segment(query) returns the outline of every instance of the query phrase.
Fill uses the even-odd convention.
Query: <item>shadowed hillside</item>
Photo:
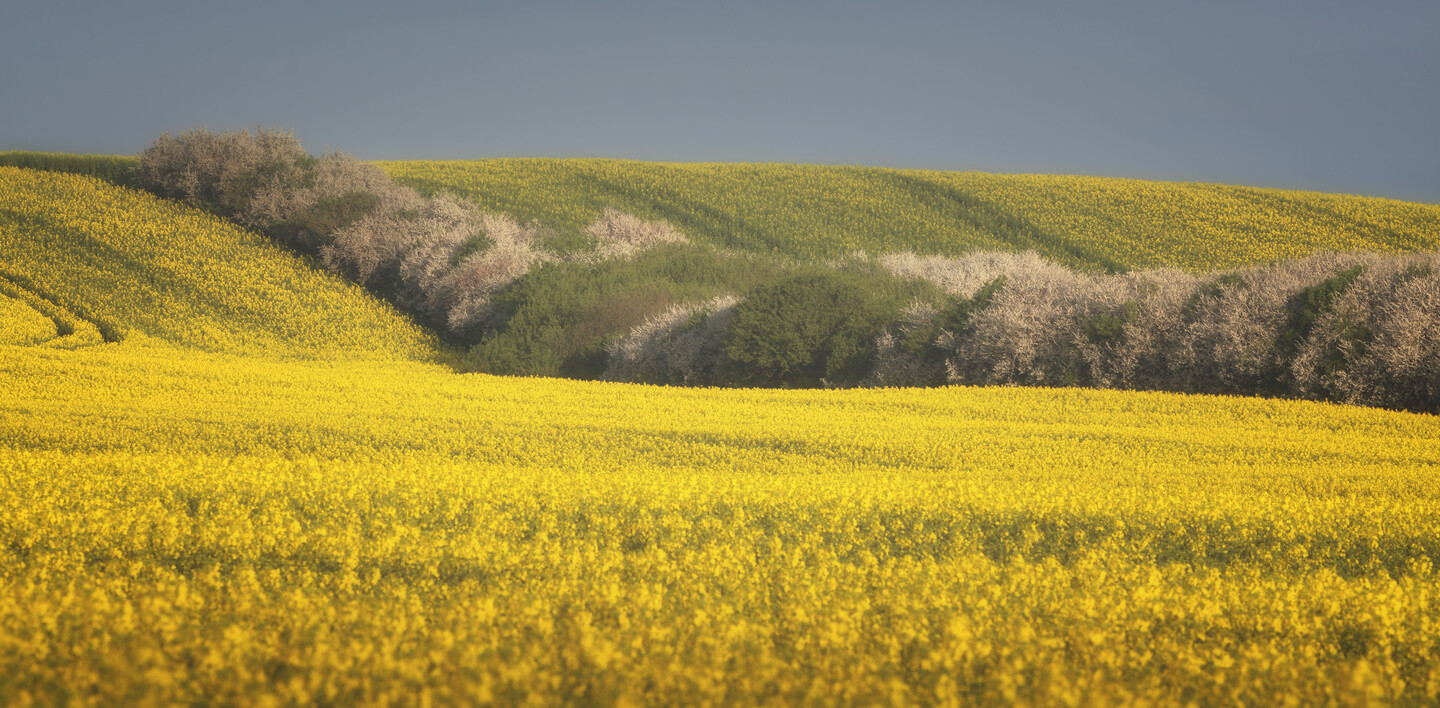
[[[341,353],[421,359],[434,356],[434,341],[401,315],[360,288],[311,265],[275,243],[201,211],[85,176],[0,167],[0,313],[9,343],[39,343],[96,330],[99,335],[86,341],[119,341],[136,335],[212,350],[298,354]]]

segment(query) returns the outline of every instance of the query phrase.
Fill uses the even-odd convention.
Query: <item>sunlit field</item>
[[[1312,402],[1058,388],[974,388],[803,390],[685,388],[454,373],[444,346],[367,292],[224,220],[91,178],[0,167],[0,702],[7,705],[222,704],[1044,704],[1428,704],[1440,688],[1440,417]],[[1260,258],[1254,241],[1210,252],[1216,263]],[[1149,264],[1140,246],[1121,243],[1105,257]],[[1400,236],[1374,248],[1415,248]]]

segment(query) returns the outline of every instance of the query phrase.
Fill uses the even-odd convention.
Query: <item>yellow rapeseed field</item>
[[[0,344],[33,344],[51,340],[59,336],[54,322],[40,313],[23,300],[0,292]]]
[[[109,338],[148,337],[210,350],[309,353],[328,351],[406,358],[431,356],[435,342],[402,316],[366,294],[361,287],[323,273],[272,242],[205,213],[134,190],[112,186],[93,177],[0,166],[0,293],[42,299],[112,333]]]
[[[712,705],[759,702],[875,703],[1070,702],[1246,703],[1412,701],[1440,691],[1440,586],[1432,562],[1440,551],[1440,422],[1433,417],[1308,403],[1075,390],[977,389],[804,391],[692,390],[557,380],[459,376],[429,364],[278,360],[122,344],[73,351],[6,347],[0,381],[0,663],[5,702],[409,702],[617,702]]]
[[[1067,389],[720,390],[462,375],[429,361],[439,350],[385,306],[219,220],[81,177],[0,169],[0,705],[369,704],[1425,704],[1440,695],[1440,418],[1307,402]],[[62,322],[124,328],[120,342],[101,343],[97,326],[61,336]],[[97,331],[83,346],[52,345]]]

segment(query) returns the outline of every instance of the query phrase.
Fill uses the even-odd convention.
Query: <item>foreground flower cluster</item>
[[[207,354],[128,343],[72,351],[20,346],[0,353],[0,700],[7,704],[378,702],[710,704],[758,703],[1316,703],[1417,702],[1440,691],[1440,421],[1426,416],[1296,402],[1074,390],[982,389],[783,391],[673,389],[557,380],[457,376],[433,365]]]

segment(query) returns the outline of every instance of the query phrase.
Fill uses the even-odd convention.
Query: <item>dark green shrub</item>
[[[1359,360],[1364,357],[1367,344],[1374,338],[1370,328],[1363,323],[1347,317],[1337,323],[1336,340],[1326,347],[1325,354],[1320,366],[1326,375],[1334,374],[1349,368],[1351,360]]]
[[[937,345],[941,333],[947,332],[957,337],[966,336],[971,330],[970,321],[973,316],[990,305],[1008,281],[1003,274],[983,284],[973,296],[953,295],[947,297],[932,321],[909,332],[901,345],[912,355],[922,357],[926,362],[942,363],[947,353]]]
[[[1314,285],[1301,290],[1289,303],[1290,317],[1278,340],[1279,349],[1287,355],[1292,355],[1302,340],[1308,337],[1318,320],[1333,309],[1335,300],[1357,280],[1364,271],[1364,266],[1356,265]]]
[[[748,385],[810,386],[858,383],[869,370],[874,357],[873,342],[883,325],[897,320],[904,305],[922,294],[934,297],[936,292],[927,285],[872,271],[839,271],[814,269],[793,274],[753,290],[736,306],[724,347],[731,366],[725,377],[733,383]]]
[[[451,254],[449,261],[453,268],[470,256],[484,251],[494,246],[494,241],[482,232],[478,232],[468,237],[464,243]]]
[[[567,230],[555,230],[548,233],[539,243],[540,248],[560,258],[572,258],[595,253],[599,244],[599,240],[581,231]]]
[[[1118,345],[1124,343],[1124,326],[1135,320],[1139,313],[1139,304],[1135,301],[1127,301],[1117,310],[1108,310],[1099,312],[1087,318],[1083,323],[1085,333],[1091,342],[1098,345],[1105,344]]]
[[[977,313],[989,306],[1008,281],[1004,275],[997,277],[981,286],[972,297],[952,297],[945,307],[940,310],[937,319],[938,326],[945,330],[958,333],[969,328],[970,319]]]
[[[292,220],[275,223],[267,230],[274,236],[303,250],[312,251],[333,240],[335,233],[359,221],[379,207],[381,200],[377,195],[360,191],[351,191],[337,196],[323,196]]]
[[[490,328],[469,352],[474,369],[495,374],[599,377],[605,365],[604,345],[675,303],[707,299],[725,293],[743,292],[780,276],[781,266],[765,258],[724,254],[700,245],[675,244],[658,246],[629,258],[590,262],[550,263],[536,268],[497,293],[493,299]]]
[[[1186,302],[1181,308],[1180,315],[1185,322],[1193,322],[1200,316],[1201,304],[1207,301],[1214,302],[1222,298],[1226,290],[1231,290],[1246,287],[1246,281],[1237,273],[1227,273],[1219,276],[1212,281],[1202,286],[1188,298]]]

